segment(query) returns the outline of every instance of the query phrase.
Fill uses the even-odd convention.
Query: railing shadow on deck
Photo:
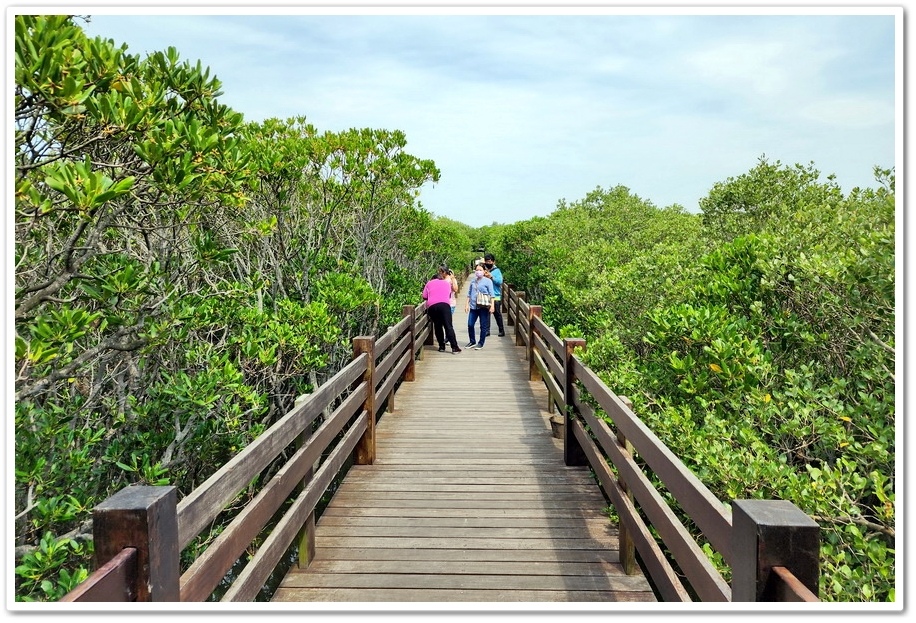
[[[285,555],[295,546],[301,568],[314,558],[315,509],[346,463],[371,464],[375,461],[375,426],[383,408],[393,410],[397,385],[414,380],[415,366],[433,335],[424,304],[404,307],[403,319],[379,338],[355,337],[352,361],[321,387],[297,401],[297,406],[179,503],[175,487],[128,487],[97,506],[92,514],[96,572],[60,601],[207,601],[229,581],[220,601],[253,601]],[[585,346],[584,339],[561,339],[541,319],[541,307],[528,304],[523,293],[504,283],[503,305],[508,330],[514,329],[515,345],[525,347],[530,380],[542,380],[548,391],[550,412],[562,411],[566,465],[589,465],[619,517],[620,559],[628,573],[646,572],[663,601],[817,601],[819,526],[790,502],[777,500],[733,500],[730,506],[719,501],[634,414],[627,398],[615,395],[574,353]],[[645,472],[653,473],[731,570],[731,585],[723,578]],[[181,553],[243,497],[248,501],[182,573]],[[265,482],[257,493],[247,491],[254,481]],[[227,576],[246,557],[244,568]]]
[[[633,412],[630,400],[616,394],[576,356],[576,349],[585,349],[585,339],[560,337],[541,320],[542,307],[527,303],[524,292],[513,291],[511,284],[504,284],[507,324],[514,329],[516,344],[525,348],[531,380],[542,379],[548,390],[548,409],[562,425],[565,464],[590,466],[620,519],[620,559],[627,573],[636,572],[637,556],[663,601],[769,601],[818,602],[820,526],[788,500],[733,500],[730,507],[718,500]],[[707,543],[721,555],[731,570],[731,584],[726,582],[663,496],[665,490],[676,501]],[[653,474],[665,489],[658,490],[648,474]]]

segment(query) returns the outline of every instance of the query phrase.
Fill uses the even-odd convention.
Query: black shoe
[[[446,350],[444,346],[442,346],[438,348],[439,353],[440,352],[445,352],[445,350]]]
[[[506,335],[504,331],[503,333],[502,331],[498,333],[499,338],[500,337],[504,337]]]
[[[472,341],[469,341],[465,346],[465,348],[471,348],[475,346],[476,342]]]
[[[454,348],[453,347],[451,353],[456,354],[462,352],[462,349],[457,347]]]

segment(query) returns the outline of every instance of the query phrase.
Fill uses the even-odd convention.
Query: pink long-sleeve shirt
[[[452,290],[452,286],[450,280],[446,279],[432,278],[425,286],[422,294],[424,299],[426,299],[429,306],[439,303],[443,303],[450,304],[450,298]]]

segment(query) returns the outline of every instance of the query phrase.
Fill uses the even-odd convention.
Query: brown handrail
[[[781,602],[819,602],[818,596],[806,586],[787,568],[783,566],[772,566],[773,578],[773,597],[772,601]]]
[[[819,529],[816,523],[789,502],[781,500],[737,500],[723,504],[635,414],[628,399],[617,395],[574,354],[585,347],[584,339],[561,339],[542,319],[540,306],[532,305],[508,283],[503,288],[509,326],[516,329],[516,343],[525,347],[532,380],[542,380],[548,390],[550,411],[555,402],[565,414],[564,459],[568,465],[589,465],[617,511],[621,525],[621,561],[629,559],[633,547],[664,601],[766,601],[817,601]],[[672,496],[684,514],[732,569],[732,583],[726,582],[664,497]]]
[[[78,586],[61,598],[60,602],[77,602],[81,601],[100,602],[131,602],[136,601],[136,594],[135,589],[137,574],[137,548],[128,547],[123,549],[110,560],[99,568]]]
[[[414,366],[432,332],[425,304],[404,307],[402,319],[378,338],[357,336],[352,360],[321,387],[297,400],[295,407],[178,503],[174,487],[129,487],[108,499],[94,511],[93,526],[98,568],[87,580],[64,597],[63,601],[99,601],[122,595],[136,601],[203,601],[209,599],[236,563],[260,537],[263,542],[223,595],[222,601],[251,601],[298,537],[301,565],[309,564],[314,546],[314,514],[317,504],[348,462],[372,464],[375,454],[374,424],[385,404],[391,411],[398,385],[414,380]],[[256,482],[270,465],[274,473],[182,574],[179,568],[179,552],[188,546]],[[127,562],[120,551],[124,541],[136,541],[137,547]],[[278,511],[282,515],[267,535],[264,527],[277,518]],[[119,530],[118,526],[130,523],[131,530]],[[163,525],[168,529],[162,534],[156,531]],[[104,506],[104,522],[98,514]],[[134,574],[120,571],[135,568]]]
[[[155,600],[201,601],[207,599],[282,506],[290,502],[275,526],[223,597],[224,601],[251,601],[297,537],[305,566],[314,548],[314,509],[349,458],[367,465],[374,461],[374,422],[385,403],[391,409],[399,383],[413,381],[414,368],[433,332],[424,305],[404,307],[404,318],[380,337],[355,337],[353,360],[319,389],[300,399],[292,410],[178,504],[174,487],[128,487],[96,508],[93,528],[99,569],[62,601]],[[637,572],[634,552],[638,552],[642,564],[664,600],[743,601],[817,601],[819,532],[817,524],[788,501],[736,500],[729,506],[719,501],[635,415],[627,398],[616,396],[575,354],[586,346],[584,339],[562,339],[541,319],[541,309],[505,283],[503,300],[508,326],[515,329],[516,344],[525,348],[531,378],[546,382],[551,410],[557,405],[565,415],[564,460],[568,465],[589,464],[620,516],[622,559],[628,572]],[[177,552],[195,540],[259,474],[286,452],[290,456],[181,577]],[[731,587],[726,583],[644,470],[650,470],[732,569]]]

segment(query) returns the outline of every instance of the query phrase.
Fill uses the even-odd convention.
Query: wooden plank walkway
[[[463,296],[453,317],[462,353],[437,352],[437,345],[425,347],[414,383],[404,383],[395,397],[395,411],[383,414],[377,425],[377,459],[373,466],[353,466],[317,523],[316,558],[307,569],[292,568],[275,592],[273,602],[648,602],[656,599],[643,575],[626,576],[618,561],[617,531],[603,512],[607,503],[585,467],[564,466],[561,441],[552,437],[546,409],[548,396],[542,383],[529,381],[524,349],[514,346],[513,327],[507,327],[507,337],[498,338],[495,324],[483,350],[463,349],[468,340]]]

